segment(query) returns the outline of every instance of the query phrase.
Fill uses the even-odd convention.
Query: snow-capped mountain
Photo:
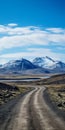
[[[19,72],[24,70],[33,69],[37,68],[36,65],[32,64],[31,62],[27,60],[22,58],[23,59],[18,60],[14,60],[7,63],[1,66],[3,67],[0,67],[0,71],[3,72]]]
[[[61,69],[59,68],[65,69],[65,63],[64,63],[60,61],[56,61],[51,67],[50,69],[55,69],[56,68]]]
[[[33,64],[36,65],[41,66],[39,67],[47,69],[51,72],[56,73],[65,72],[65,63],[64,63],[60,61],[56,61],[47,56],[45,57],[38,57],[33,60]]]
[[[2,64],[0,64],[0,67],[2,67]]]
[[[54,60],[47,56],[45,57],[38,57],[33,60],[33,64],[36,65],[37,65],[43,68],[48,68],[49,70],[50,66],[51,66],[55,65],[53,64],[56,63]]]
[[[4,74],[8,73],[9,74],[14,74],[12,73],[17,74],[36,74],[51,73],[65,73],[65,63],[64,63],[60,61],[56,61],[47,56],[45,57],[38,57],[33,60],[33,62],[31,62],[28,60],[21,58],[23,59],[14,60],[7,63],[1,66],[0,67],[0,74]]]
[[[57,71],[57,73],[61,72],[65,72],[65,63],[61,62],[62,61],[58,61],[52,66],[50,67],[52,68],[50,68],[52,72],[56,73]]]

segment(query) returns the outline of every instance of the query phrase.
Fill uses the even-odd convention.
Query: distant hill
[[[65,74],[59,74],[61,75],[58,74],[56,75],[54,75],[46,79],[41,79],[40,81],[36,81],[35,84],[45,85],[56,84],[65,84]]]

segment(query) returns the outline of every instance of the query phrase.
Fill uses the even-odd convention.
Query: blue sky
[[[0,0],[0,62],[3,63],[7,62],[10,60],[24,57],[25,58],[30,59],[30,60],[38,56],[42,56],[42,57],[47,55],[54,59],[61,60],[65,62],[65,0],[5,0]]]

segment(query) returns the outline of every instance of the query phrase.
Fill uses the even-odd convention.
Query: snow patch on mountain
[[[28,60],[22,58],[17,60],[13,60],[1,66],[0,67],[0,71],[1,75],[3,73],[7,73],[10,74],[8,73],[22,74],[27,74],[25,73],[30,74],[34,74],[49,73],[64,73],[65,71],[65,63],[64,63],[60,61],[56,61],[51,58],[47,56],[45,57],[38,57],[33,60],[33,62],[31,62]]]
[[[50,68],[50,66],[51,66],[55,65],[53,64],[56,63],[54,60],[47,56],[45,57],[38,57],[33,60],[33,64],[36,65],[37,65],[43,68]]]
[[[29,61],[28,60],[21,58],[23,59],[18,60],[14,60],[7,63],[1,66],[3,67],[0,67],[0,70],[11,71],[20,71],[28,69],[32,69],[37,68],[36,66]]]

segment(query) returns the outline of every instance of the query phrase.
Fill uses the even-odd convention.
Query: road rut
[[[12,102],[5,107],[4,108],[3,110],[1,107],[0,114],[0,130],[65,130],[65,124],[64,124],[65,122],[60,119],[51,109],[46,103],[43,97],[44,92],[45,88],[45,87],[34,86],[35,88],[35,89],[31,91],[27,94],[25,96],[21,97],[17,100]]]

